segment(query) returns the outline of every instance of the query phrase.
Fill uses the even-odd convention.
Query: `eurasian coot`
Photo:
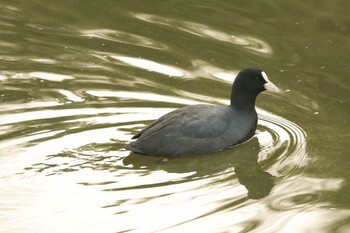
[[[138,139],[125,146],[125,148],[139,154],[172,157],[196,154],[205,154],[219,151],[244,142],[251,138],[255,133],[257,125],[257,114],[255,108],[255,101],[258,94],[263,91],[267,90],[275,92],[279,91],[277,87],[269,81],[268,77],[262,70],[255,68],[247,68],[239,72],[233,83],[231,94],[231,104],[228,106],[204,105],[197,105],[187,106],[173,111],[161,117],[150,125],[131,138]]]

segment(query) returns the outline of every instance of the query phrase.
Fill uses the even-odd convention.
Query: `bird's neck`
[[[249,112],[255,111],[255,105],[257,94],[255,94],[249,93],[244,90],[241,90],[237,88],[233,88],[231,94],[231,106],[235,108],[235,109],[239,109],[244,111]]]

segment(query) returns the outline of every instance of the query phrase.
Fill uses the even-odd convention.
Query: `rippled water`
[[[318,57],[332,56],[330,60],[308,60],[308,50],[319,45],[312,38],[320,34],[327,25],[338,25],[338,30],[329,34],[320,42],[345,41],[342,33],[348,33],[341,8],[330,8],[339,15],[323,15],[328,8],[323,3],[316,7],[319,11],[304,12],[304,21],[295,19],[289,12],[309,5],[299,2],[292,4],[268,5],[272,15],[278,16],[284,12],[286,16],[275,28],[276,18],[266,18],[262,13],[266,6],[261,2],[254,8],[250,4],[218,3],[207,1],[194,3],[151,2],[91,1],[85,3],[32,1],[23,3],[6,1],[0,4],[0,107],[0,232],[262,232],[350,232],[350,223],[347,146],[348,124],[349,83],[338,72],[329,68],[332,59],[340,62],[342,57],[333,58],[331,52],[321,45]],[[168,159],[133,154],[123,148],[133,135],[158,117],[181,106],[201,103],[227,104],[232,81],[239,70],[246,66],[258,66],[264,69],[274,83],[285,91],[280,94],[261,94],[258,103],[259,120],[257,132],[253,139],[242,145],[215,154]],[[309,36],[295,34],[289,41],[281,42],[280,38],[286,25],[292,26],[289,32],[292,36],[297,27],[313,30]],[[308,38],[305,45],[301,46],[300,40]],[[345,66],[344,73],[349,73],[349,67]]]

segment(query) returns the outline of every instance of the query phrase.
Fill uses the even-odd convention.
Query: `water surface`
[[[63,1],[1,1],[0,10],[0,232],[316,232],[350,232],[350,204],[348,144],[349,138],[349,73],[349,2],[342,0],[327,2],[292,2],[190,1],[87,1],[81,2]],[[260,94],[257,104],[259,116],[257,133],[252,140],[235,148],[209,155],[167,160],[132,154],[122,148],[135,133],[162,115],[179,107],[198,103],[215,104],[227,104],[232,81],[239,70],[249,65],[262,68],[273,82],[284,91],[279,94]]]

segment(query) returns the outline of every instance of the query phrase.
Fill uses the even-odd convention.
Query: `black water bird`
[[[269,80],[265,72],[256,68],[247,68],[239,72],[233,83],[231,94],[231,104],[228,106],[206,105],[201,104],[183,107],[173,111],[161,117],[150,125],[131,138],[136,140],[125,146],[125,148],[139,154],[158,156],[173,157],[190,155],[195,154],[206,154],[219,151],[236,145],[244,142],[251,138],[255,133],[257,125],[257,114],[255,108],[255,103],[257,95],[261,92],[266,90],[274,92],[279,92],[278,88]]]

